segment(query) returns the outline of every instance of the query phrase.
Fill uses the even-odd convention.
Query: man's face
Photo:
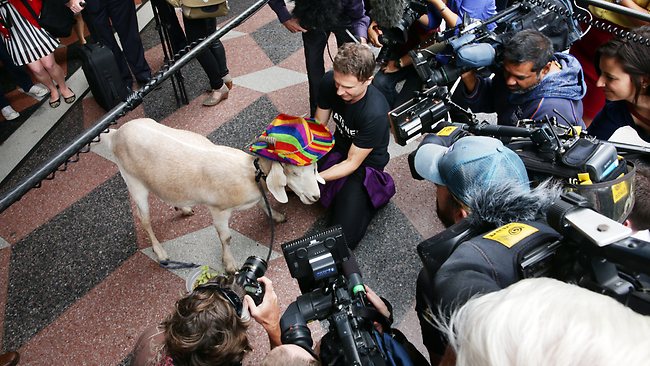
[[[548,71],[550,65],[546,65],[543,69],[538,72],[533,71],[533,62],[527,61],[519,64],[510,62],[506,60],[503,65],[504,71],[504,78],[509,91],[515,94],[523,94],[535,88],[541,81]]]
[[[341,73],[334,70],[333,76],[337,94],[344,102],[351,104],[360,100],[365,94],[369,85],[370,85],[372,78],[364,81],[359,81],[356,76]]]
[[[448,228],[460,220],[463,216],[459,205],[455,202],[453,197],[447,187],[436,184],[436,208],[438,217],[445,227]]]
[[[636,91],[636,89],[629,74],[625,72],[620,62],[614,57],[610,57],[602,56],[599,62],[599,66],[601,70],[601,74],[597,81],[597,87],[602,88],[607,100],[614,101],[625,100],[634,103],[634,98]]]

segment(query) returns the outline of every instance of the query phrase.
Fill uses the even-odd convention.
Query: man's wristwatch
[[[622,4],[622,0],[613,0],[614,3],[618,5],[621,5]]]
[[[402,68],[401,59],[402,58],[398,58],[395,62],[395,65],[397,69],[401,69]]]

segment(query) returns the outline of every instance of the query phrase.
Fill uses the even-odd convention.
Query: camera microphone
[[[349,285],[349,290],[355,295],[359,292],[365,293],[365,289],[359,267],[355,257],[351,256],[347,260],[342,263],[342,268],[344,276],[348,279]]]
[[[381,28],[390,28],[398,26],[407,7],[407,0],[370,0],[369,2],[372,9],[370,12],[371,17]]]

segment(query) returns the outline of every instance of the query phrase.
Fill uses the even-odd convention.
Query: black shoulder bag
[[[45,29],[50,35],[56,38],[66,37],[70,36],[75,21],[73,12],[66,6],[64,0],[42,0],[42,7],[40,15],[37,15],[33,9],[29,4],[27,0],[21,0],[27,9],[38,22],[41,28]]]

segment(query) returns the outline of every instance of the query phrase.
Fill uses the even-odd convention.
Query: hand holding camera
[[[251,317],[265,329],[269,336],[271,347],[274,347],[281,344],[280,337],[280,309],[277,296],[273,289],[272,281],[264,276],[257,279],[257,280],[265,289],[261,303],[257,304],[252,297],[248,294],[244,296],[245,305],[248,309]]]

